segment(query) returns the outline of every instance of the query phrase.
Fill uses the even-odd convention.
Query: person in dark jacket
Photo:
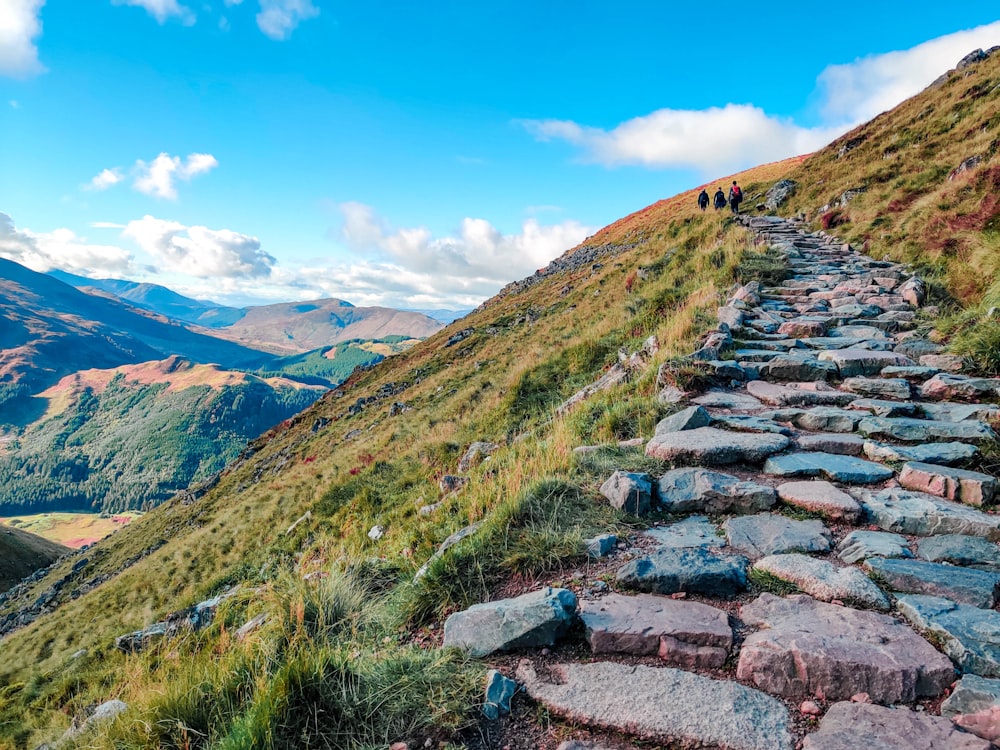
[[[726,205],[726,198],[721,187],[720,186],[715,194],[714,199],[714,209],[719,210],[724,209]]]
[[[734,180],[729,192],[729,203],[733,214],[739,214],[739,206],[742,200],[742,191],[735,180]]]
[[[702,190],[698,196],[697,200],[699,208],[703,211],[705,211],[709,203],[709,196],[706,190],[702,188]]]

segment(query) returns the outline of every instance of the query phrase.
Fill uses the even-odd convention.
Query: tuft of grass
[[[765,592],[774,594],[780,596],[786,596],[792,594],[801,593],[801,590],[794,584],[778,577],[768,572],[754,568],[750,570],[748,577],[751,584],[751,590],[754,595]]]

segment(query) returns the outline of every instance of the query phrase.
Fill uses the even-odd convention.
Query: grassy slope
[[[66,547],[20,529],[5,526],[0,528],[0,592],[4,591],[25,577],[39,569],[47,566],[59,557],[70,550]]]
[[[192,505],[171,501],[97,547],[80,578],[112,572],[160,538],[172,540],[86,595],[72,601],[0,643],[0,741],[22,747],[55,734],[85,705],[119,695],[133,706],[130,722],[107,730],[96,744],[163,745],[272,746],[288,727],[314,741],[355,706],[354,727],[337,747],[368,747],[408,734],[364,709],[366,696],[391,693],[400,683],[385,676],[416,655],[405,646],[414,625],[436,620],[442,613],[578,560],[581,536],[627,522],[593,499],[611,464],[600,457],[574,464],[572,446],[648,434],[661,412],[654,399],[656,365],[690,348],[747,249],[745,235],[720,214],[696,212],[693,191],[624,218],[587,242],[631,249],[543,280],[519,293],[498,297],[454,327],[354,378],[302,415],[254,444],[213,489]],[[930,146],[905,145],[907,127],[951,134],[935,144],[950,167],[996,137],[994,92],[955,109],[966,88],[996,77],[999,58],[871,123],[866,156],[836,158],[836,148],[803,161],[772,165],[739,177],[750,197],[792,170],[802,186],[790,209],[811,211],[869,175],[869,192],[847,207],[852,221],[839,229],[860,243],[870,234],[871,248],[930,264],[945,279],[972,255],[917,251],[930,237],[941,203],[923,203],[936,190],[951,191],[939,168],[920,178],[937,156]],[[126,658],[109,648],[113,636],[203,597],[236,580],[262,588],[228,607],[222,624],[146,655]],[[616,360],[619,347],[634,350],[648,334],[656,334],[664,347],[647,373],[623,388],[595,397],[564,418],[554,418],[553,407]],[[419,674],[454,675],[454,682],[431,691],[429,702],[395,700],[378,704],[386,715],[401,707],[416,716],[433,715],[440,726],[456,725],[455,706],[472,697],[463,665],[438,662]],[[465,444],[490,438],[504,447],[473,471],[471,484],[429,516],[416,513],[419,506],[440,499],[435,480],[454,469]],[[385,622],[373,639],[348,595],[302,584],[299,576],[313,570],[333,571],[330,581],[368,580],[368,596]],[[437,561],[419,585],[404,583],[445,536],[473,520],[486,520],[479,533]],[[272,614],[273,626],[238,647],[227,633],[263,607]],[[956,211],[973,214],[989,203],[975,174]],[[360,624],[348,634],[338,625],[315,627],[315,612],[350,612]],[[889,202],[906,190],[923,190],[938,186],[889,210]],[[444,345],[457,328],[475,328],[473,335],[453,347]],[[971,246],[990,241],[989,221],[969,235]],[[85,644],[92,652],[86,661],[68,662],[68,655]],[[308,508],[314,515],[288,535],[283,531]],[[389,404],[401,400],[413,408],[390,418]],[[43,581],[12,606],[30,601],[47,588]],[[353,687],[334,700],[323,690],[349,683]],[[376,522],[387,531],[376,543],[366,533]],[[310,728],[296,722],[303,716],[325,717]],[[878,227],[894,235],[875,245]],[[347,669],[339,641],[357,668]],[[895,171],[879,183],[878,168]],[[881,210],[892,222],[875,224]],[[52,577],[68,574],[68,561]],[[194,704],[214,706],[211,716]]]

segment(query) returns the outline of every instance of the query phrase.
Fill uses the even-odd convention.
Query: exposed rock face
[[[734,682],[714,680],[681,670],[600,662],[588,664],[558,664],[551,668],[557,681],[553,682],[540,677],[532,664],[526,660],[520,664],[517,675],[530,696],[555,713],[573,722],[623,731],[640,737],[693,746],[725,747],[731,750],[792,750],[794,742],[790,730],[790,718],[784,705],[767,695]]]
[[[649,595],[624,596],[611,593],[598,600],[581,601],[580,616],[586,628],[586,637],[594,653],[625,653],[639,655],[658,655],[666,661],[677,666],[691,668],[717,668],[722,666],[733,643],[733,634],[726,612],[704,604]]]
[[[765,205],[769,211],[774,211],[785,203],[790,196],[794,195],[797,185],[796,181],[785,179],[780,180],[765,193]]]
[[[576,619],[577,596],[565,589],[546,588],[514,598],[478,604],[464,611],[449,615],[444,626],[444,646],[461,648],[477,658],[495,652],[527,647],[552,646]]]
[[[821,722],[819,730],[807,736],[803,742],[803,750],[871,750],[980,750],[989,750],[990,743],[962,731],[945,718],[918,713],[907,708],[895,709],[863,703],[841,702],[832,705]]]
[[[873,701],[881,703],[911,702],[917,698],[939,696],[953,679],[954,671],[947,659],[908,627],[885,615],[822,603],[802,594],[783,599],[766,593],[741,609],[741,620],[762,629],[748,636],[742,647],[737,672],[738,679],[749,681],[767,692],[788,697],[821,696],[829,700],[845,700],[858,693],[868,693]]]

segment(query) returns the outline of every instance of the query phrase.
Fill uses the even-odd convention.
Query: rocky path
[[[751,283],[737,290],[718,314],[719,327],[693,357],[731,386],[688,397],[644,445],[645,452],[676,467],[659,477],[619,470],[601,488],[610,503],[636,514],[658,509],[682,520],[652,528],[631,548],[600,537],[591,541],[591,555],[617,560],[615,589],[576,596],[566,589],[548,589],[454,614],[445,625],[445,642],[484,655],[500,651],[524,652],[514,678],[531,699],[574,723],[673,746],[719,747],[734,750],[848,749],[985,750],[1000,732],[1000,588],[1000,516],[984,511],[997,496],[997,478],[969,468],[995,447],[1000,380],[961,375],[962,362],[914,332],[916,309],[924,302],[924,285],[895,264],[873,260],[821,233],[810,234],[785,219],[762,217],[744,220],[759,242],[787,255],[792,276],[773,289]],[[581,620],[592,655],[554,663],[531,647],[554,645]],[[600,743],[569,741],[561,749],[606,747]],[[497,673],[493,681],[512,693],[514,684]]]

